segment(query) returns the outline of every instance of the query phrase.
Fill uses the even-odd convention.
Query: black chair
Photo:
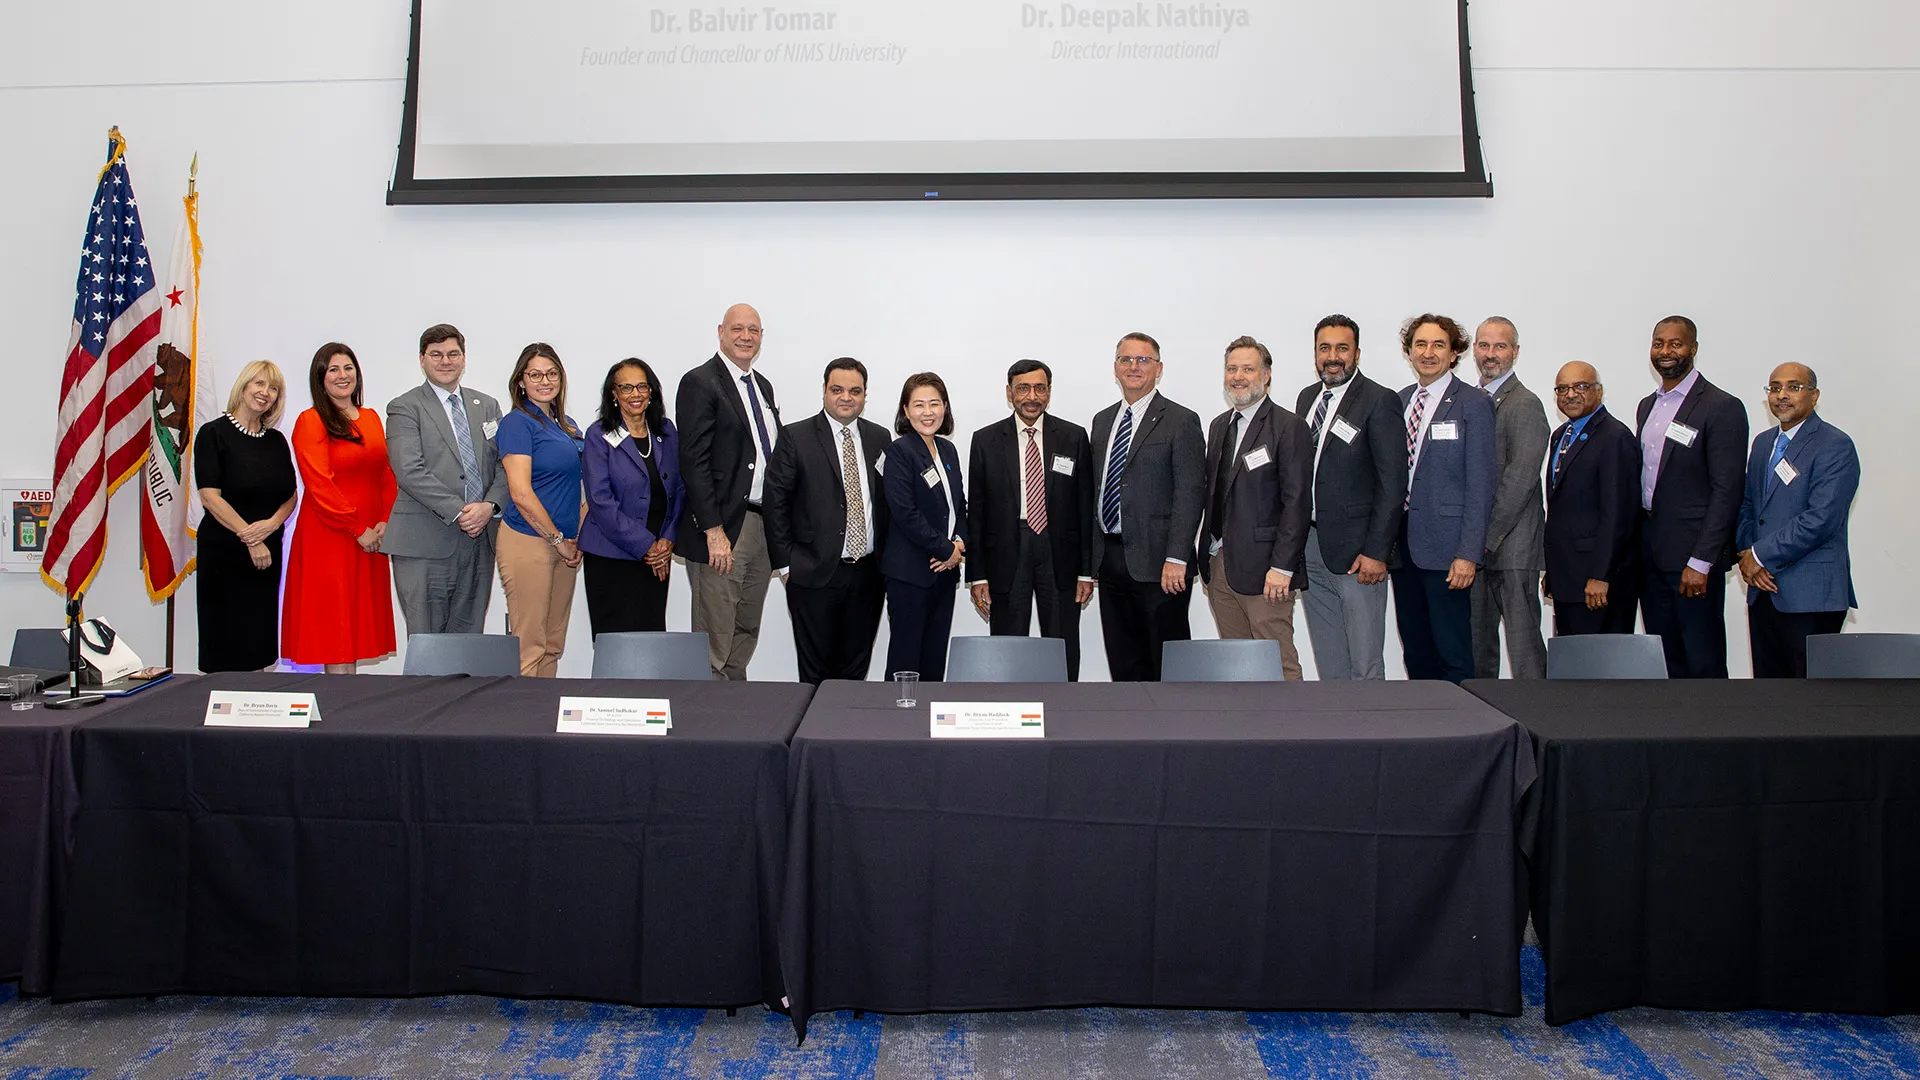
[[[409,634],[403,674],[418,675],[516,676],[520,674],[520,639],[512,635],[465,634]]]
[[[1064,683],[1068,681],[1064,641],[1056,638],[1036,638],[1021,636],[963,636],[952,638],[945,682],[1008,683]]]
[[[1161,679],[1165,682],[1225,682],[1280,681],[1285,678],[1278,641],[1268,640],[1237,640],[1185,640],[1164,642]]]
[[[1551,680],[1604,679],[1665,679],[1669,678],[1662,641],[1658,636],[1641,634],[1595,634],[1553,637],[1548,641],[1547,678]]]
[[[705,632],[624,632],[599,634],[593,641],[594,654],[591,677],[693,681],[712,681],[709,635]]]
[[[57,628],[22,628],[16,630],[9,666],[58,671],[66,671],[69,667],[69,650],[63,631]]]
[[[1807,678],[1920,678],[1920,634],[1871,633],[1810,635],[1806,640]]]

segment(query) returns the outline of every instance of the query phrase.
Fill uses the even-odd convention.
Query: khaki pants
[[[496,547],[499,572],[507,603],[509,631],[520,638],[521,675],[554,678],[565,645],[578,570],[565,564],[557,548],[538,538],[503,525],[497,532]]]
[[[1303,674],[1294,640],[1293,612],[1296,594],[1290,593],[1287,599],[1276,602],[1269,601],[1262,595],[1243,596],[1229,588],[1222,554],[1216,553],[1211,556],[1210,572],[1211,582],[1206,588],[1208,603],[1221,639],[1275,640],[1279,645],[1285,679],[1292,681],[1302,681]]]
[[[692,597],[691,629],[708,633],[711,665],[715,678],[744,682],[749,662],[755,652],[772,570],[761,514],[749,511],[733,547],[733,568],[727,576],[715,573],[708,564],[689,562]]]

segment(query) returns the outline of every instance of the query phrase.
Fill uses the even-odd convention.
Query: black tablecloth
[[[894,708],[892,685],[830,682],[818,692],[792,744],[793,804],[780,947],[797,1028],[813,1013],[839,1008],[907,1012],[1105,1004],[1270,1009],[1461,1009],[1516,1015],[1523,892],[1513,826],[1517,801],[1532,779],[1533,761],[1523,728],[1454,687],[1437,683],[922,685],[916,709]],[[1043,700],[1045,740],[937,741],[928,738],[930,700]]]
[[[1726,1010],[1755,1008],[1888,1014],[1920,1010],[1920,681],[1739,680],[1703,682],[1468,682],[1467,688],[1530,728],[1541,764],[1527,825],[1535,920],[1547,969],[1546,1018],[1556,1024],[1632,1005]]]
[[[812,692],[803,685],[249,674],[209,676],[88,721],[73,735],[81,801],[54,990],[58,999],[141,993],[372,995],[459,993],[572,997],[651,1005],[777,1004],[781,991],[774,930],[785,837],[787,743]],[[670,697],[675,728],[667,736],[578,736],[553,733],[559,695]],[[209,689],[313,690],[324,721],[305,731],[201,727]]]

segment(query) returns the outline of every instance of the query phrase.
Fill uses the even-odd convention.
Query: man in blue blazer
[[[1410,472],[1405,521],[1390,564],[1399,633],[1409,679],[1445,679],[1457,684],[1474,675],[1471,589],[1485,545],[1496,481],[1495,412],[1492,397],[1451,374],[1470,343],[1458,323],[1444,315],[1423,314],[1405,324],[1401,343],[1418,380],[1400,391]]]
[[[1748,587],[1748,619],[1755,678],[1805,678],[1807,636],[1840,632],[1848,609],[1857,605],[1849,570],[1848,515],[1860,481],[1859,460],[1851,437],[1814,414],[1819,398],[1816,374],[1804,364],[1788,363],[1775,367],[1766,388],[1769,408],[1779,421],[1779,429],[1756,436],[1749,457],[1736,535],[1740,572]]]
[[[1727,678],[1725,610],[1726,575],[1733,562],[1735,526],[1739,511],[1743,461],[1740,448],[1748,443],[1747,414],[1738,399],[1710,383],[1694,368],[1699,344],[1693,320],[1677,315],[1660,320],[1653,332],[1649,358],[1661,380],[1661,388],[1638,403],[1637,420],[1642,453],[1642,618],[1646,632],[1661,637],[1671,678]]]

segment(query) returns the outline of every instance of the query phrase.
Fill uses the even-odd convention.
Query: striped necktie
[[[1124,472],[1130,445],[1132,422],[1131,408],[1123,404],[1120,413],[1120,422],[1114,438],[1106,469],[1101,508],[1101,519],[1106,532],[1118,534],[1121,530],[1121,478]]]

